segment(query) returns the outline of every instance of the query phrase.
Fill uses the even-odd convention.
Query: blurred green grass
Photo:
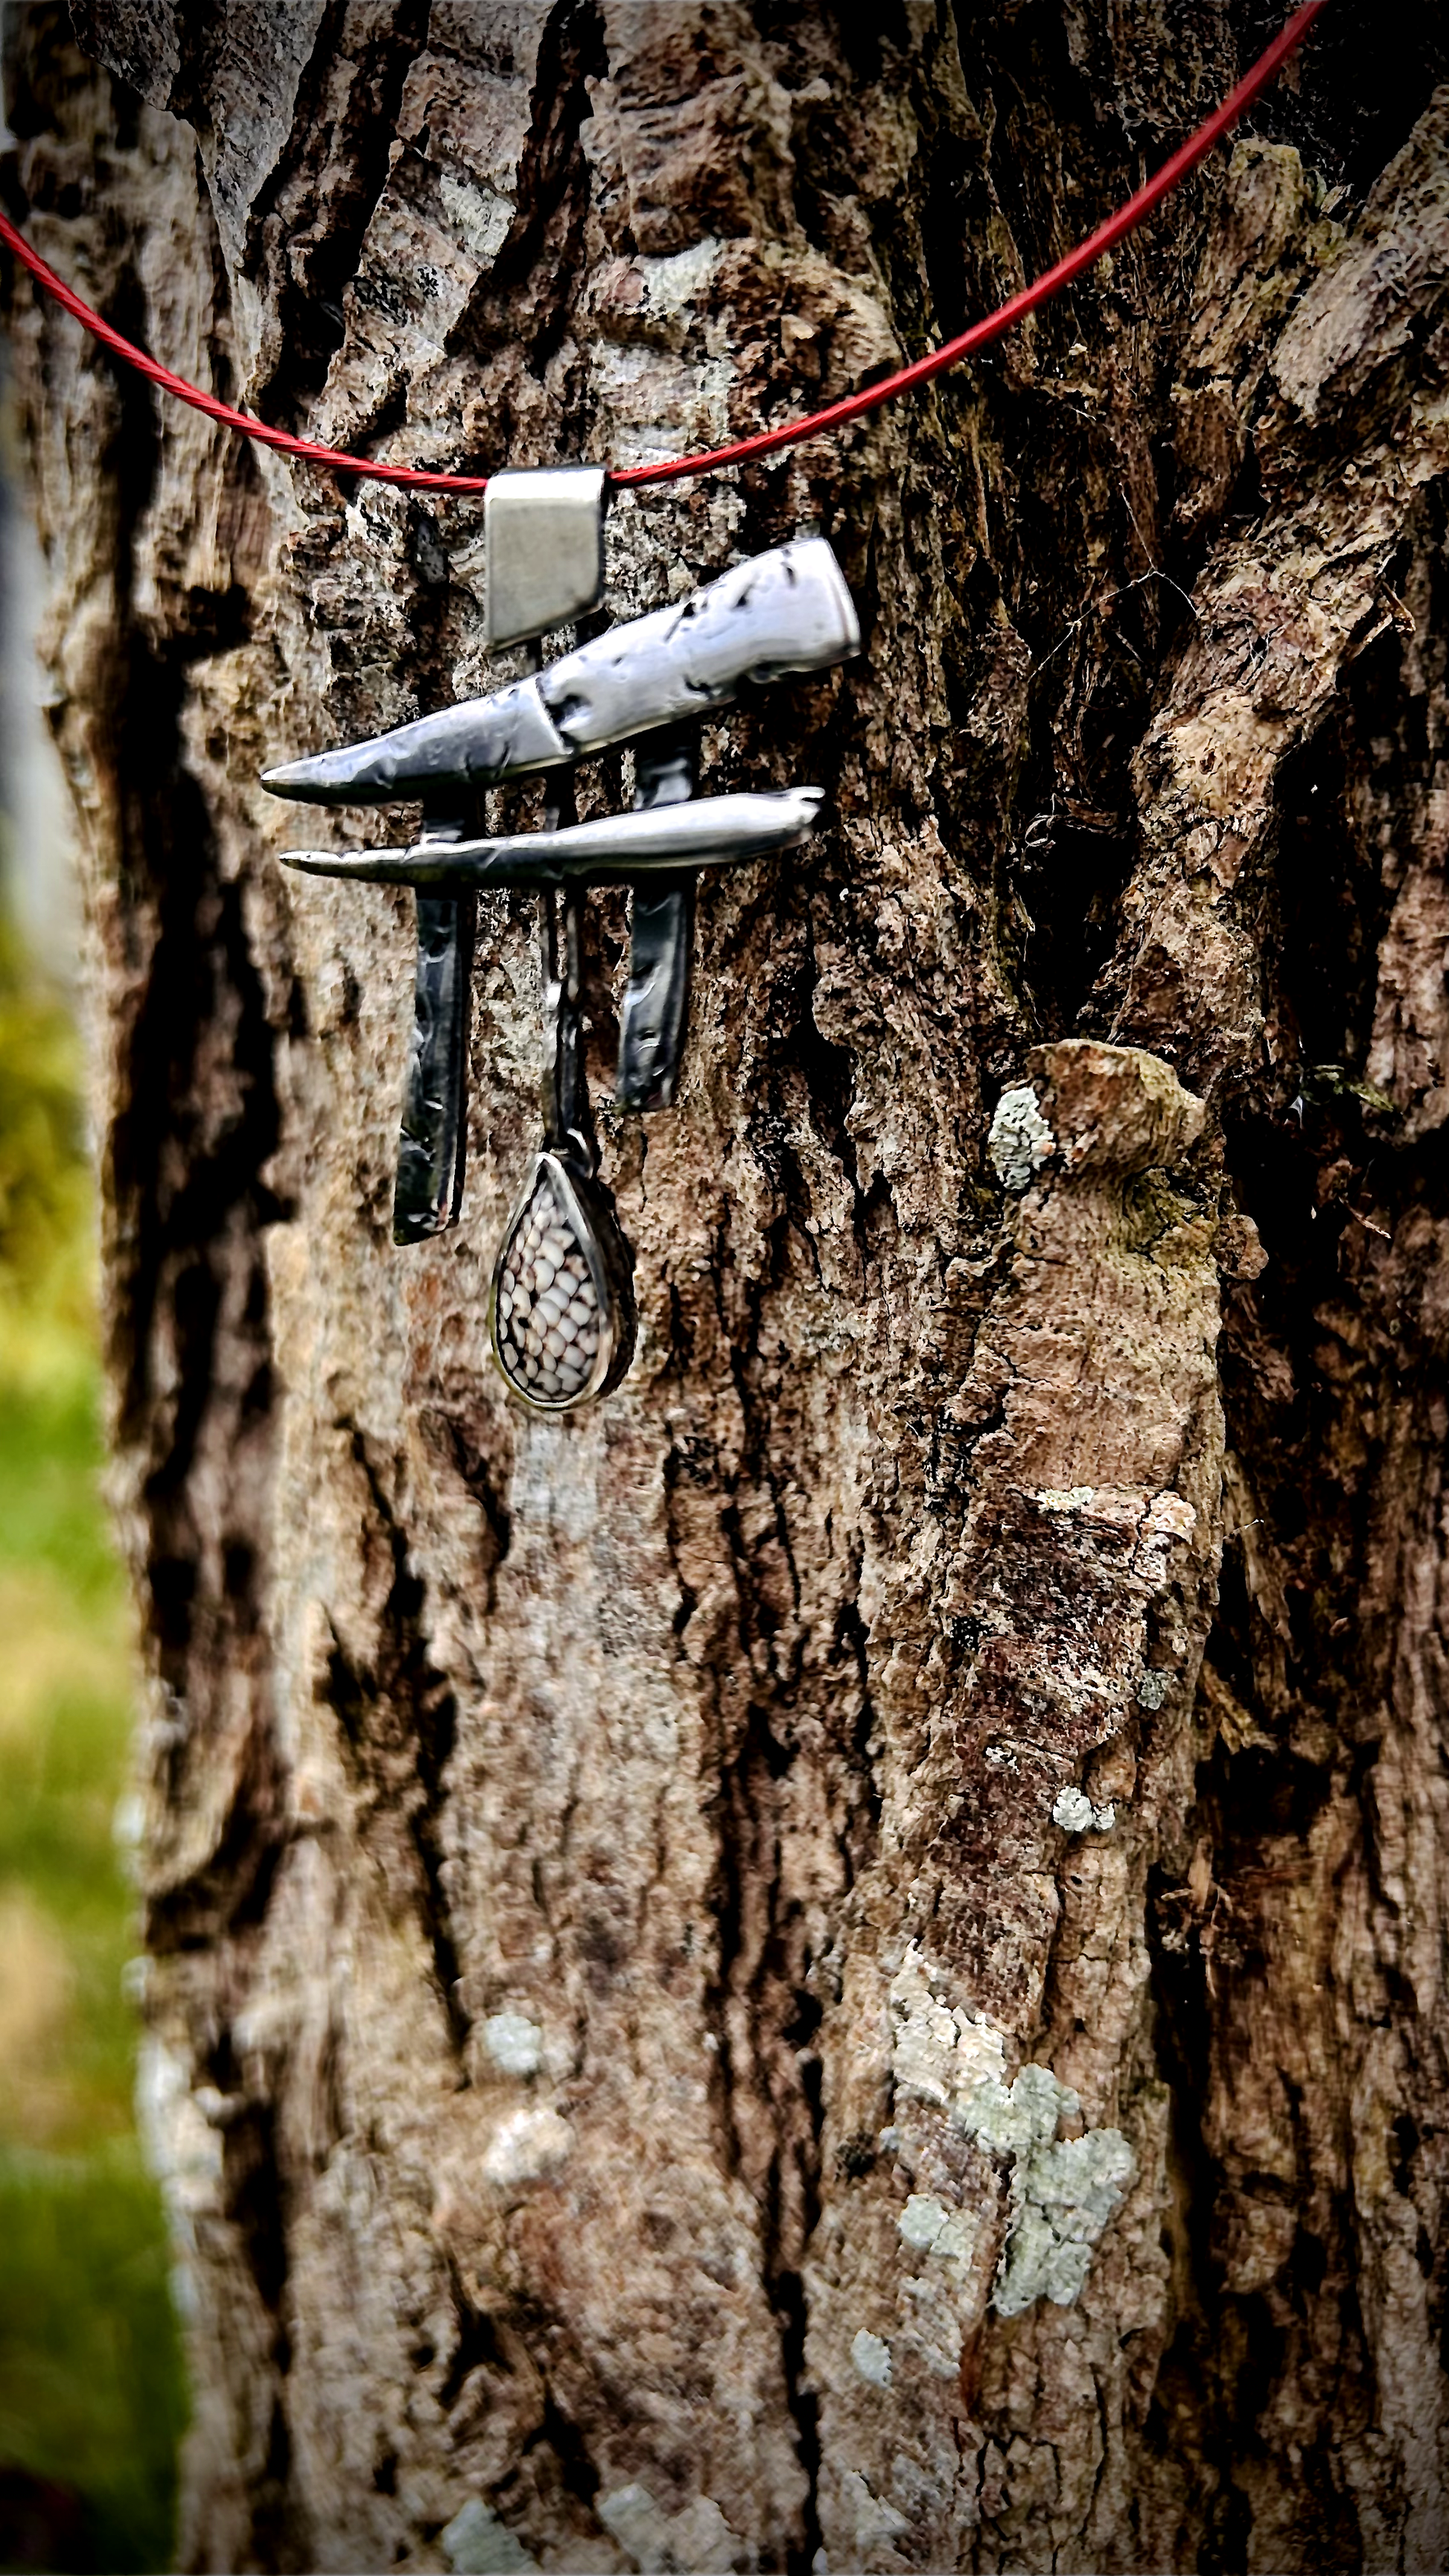
[[[93,1195],[84,1145],[79,1042],[66,1008],[35,974],[8,924],[0,917],[0,1832],[0,2567],[150,2571],[171,2564],[177,2449],[186,2413],[163,2210],[140,2153],[131,2110],[136,2028],[120,1982],[134,1936],[134,1901],[114,1827],[127,1799],[133,1702],[125,1595],[101,1500],[100,1380],[93,1292]]]

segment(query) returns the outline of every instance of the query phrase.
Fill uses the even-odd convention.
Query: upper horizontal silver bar
[[[422,841],[410,847],[333,853],[298,850],[282,852],[283,863],[302,872],[357,880],[459,889],[575,882],[632,881],[653,872],[745,863],[798,845],[814,828],[825,791],[799,786],[779,793],[737,794],[603,817],[559,829],[492,839]]]
[[[532,677],[356,745],[270,769],[261,782],[274,794],[322,804],[376,803],[452,790],[477,790],[578,759],[644,732],[728,705],[743,687],[828,667],[858,651],[861,640],[852,600],[828,543],[808,537],[754,558],[682,601],[606,632]]]

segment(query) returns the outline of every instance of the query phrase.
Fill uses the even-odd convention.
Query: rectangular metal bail
[[[603,523],[606,478],[603,469],[581,465],[540,469],[505,469],[490,476],[484,497],[485,629],[486,642],[494,648],[536,637],[585,614],[599,603],[604,582]]]

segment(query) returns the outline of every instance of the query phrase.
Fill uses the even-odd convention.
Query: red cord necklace
[[[960,363],[1057,295],[1135,228],[1200,163],[1265,88],[1302,40],[1327,0],[1305,0],[1239,84],[1157,173],[1082,243],[983,320],[883,380],[797,420],[704,453],[610,471],[607,479],[618,487],[674,481],[746,461],[839,427],[891,401]],[[187,382],[124,337],[59,277],[0,212],[0,237],[49,294],[109,350],[169,393],[239,434],[312,465],[419,490],[481,494],[488,476],[456,474],[380,462],[328,448],[263,423]]]

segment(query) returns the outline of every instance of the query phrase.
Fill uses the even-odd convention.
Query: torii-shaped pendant
[[[275,794],[328,805],[423,799],[422,835],[410,848],[281,854],[300,871],[415,887],[418,942],[414,1027],[404,1094],[394,1214],[395,1241],[418,1242],[458,1221],[464,1176],[471,971],[478,889],[538,887],[550,1032],[543,1089],[544,1136],[508,1220],[490,1288],[489,1338],[509,1389],[533,1410],[563,1414],[609,1391],[626,1371],[634,1347],[633,1265],[602,1185],[585,1080],[582,1012],[583,896],[588,885],[620,881],[631,888],[631,967],[622,1016],[616,1098],[644,1111],[672,1103],[686,1027],[695,880],[706,866],[741,864],[796,847],[813,829],[823,793],[814,787],[696,799],[699,723],[751,686],[832,666],[860,648],[853,603],[828,544],[808,537],[751,560],[685,600],[597,636],[531,677],[365,742],[267,771],[262,783]],[[593,607],[602,589],[603,476],[589,468],[495,475],[484,499],[487,640],[497,645],[533,638]],[[572,819],[571,769],[579,759],[625,744],[635,746],[635,810],[581,824]],[[554,772],[544,830],[492,839],[481,834],[483,791],[536,771]]]

